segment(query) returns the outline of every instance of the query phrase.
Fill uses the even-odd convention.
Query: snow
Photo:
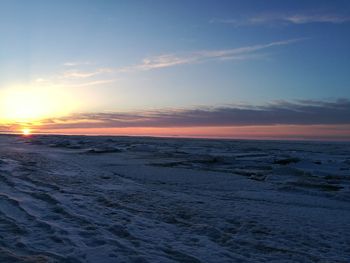
[[[2,135],[0,139],[0,262],[350,262],[350,144],[338,143],[206,140],[158,138],[124,137],[43,136],[23,137]]]

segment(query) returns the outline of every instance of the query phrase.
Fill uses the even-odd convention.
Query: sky
[[[270,139],[305,139],[350,140],[350,1],[267,1],[181,0],[177,1],[87,0],[62,1],[44,0],[0,0],[0,128],[1,132],[17,132],[24,128],[43,133],[138,135]]]

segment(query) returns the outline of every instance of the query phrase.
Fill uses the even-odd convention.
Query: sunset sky
[[[228,0],[198,1],[182,0],[178,1],[84,0],[65,1],[35,0],[0,0],[0,132],[19,132],[24,128],[41,133],[141,135],[270,139],[305,139],[350,140],[350,1],[238,1]]]

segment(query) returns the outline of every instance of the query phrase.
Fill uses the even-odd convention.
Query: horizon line
[[[294,142],[304,142],[339,143],[343,142],[346,143],[350,143],[350,139],[338,138],[321,138],[299,137],[266,137],[260,136],[242,138],[244,137],[214,136],[205,136],[197,135],[199,136],[192,135],[194,136],[170,135],[150,135],[152,134],[137,135],[127,134],[129,135],[121,134],[107,134],[97,133],[85,134],[81,133],[77,134],[73,133],[52,133],[48,132],[44,133],[37,132],[33,132],[29,135],[23,135],[23,133],[17,132],[0,132],[0,136],[19,136],[25,138],[30,138],[34,136],[74,136],[97,137],[120,137],[143,138],[168,139],[195,139],[202,140],[200,139],[209,140],[222,140],[255,141],[259,141]]]

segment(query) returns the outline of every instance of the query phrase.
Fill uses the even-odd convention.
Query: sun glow
[[[24,87],[11,87],[1,92],[0,97],[0,123],[37,123],[44,119],[57,117],[65,115],[69,113],[73,110],[75,104],[70,96],[57,88],[47,87],[37,87],[28,86]]]
[[[22,131],[22,135],[27,136],[31,135],[31,129],[27,128],[23,128]]]

